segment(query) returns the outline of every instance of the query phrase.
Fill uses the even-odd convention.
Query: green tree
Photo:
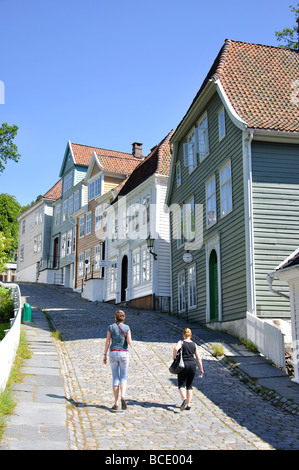
[[[18,154],[18,150],[16,144],[13,143],[13,139],[16,137],[18,129],[17,125],[10,126],[4,122],[0,128],[0,173],[3,171],[8,160],[12,160],[18,163],[19,157],[20,159],[20,154]]]
[[[298,20],[299,16],[299,3],[297,3],[297,7],[292,5],[290,5],[290,7],[291,11],[295,13],[295,16],[297,24],[291,28],[286,27],[280,32],[276,31],[275,34],[278,42],[282,41],[286,44],[282,44],[278,47],[280,47],[288,49],[293,49],[297,50],[299,46],[298,43],[298,34],[299,24]]]
[[[4,247],[2,253],[6,252],[8,256],[12,248],[16,252],[18,245],[18,238],[19,224],[17,218],[20,214],[22,212],[22,208],[18,202],[16,201],[15,197],[5,193],[1,193],[0,196],[0,232],[3,237],[3,244],[5,242]]]

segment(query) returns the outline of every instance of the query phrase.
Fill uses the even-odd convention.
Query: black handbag
[[[179,351],[177,353],[176,357],[173,362],[169,368],[169,372],[176,375],[180,373],[184,368],[184,363],[182,355],[182,346]],[[183,347],[183,344],[182,345]]]

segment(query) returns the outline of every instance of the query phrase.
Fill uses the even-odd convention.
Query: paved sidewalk
[[[14,399],[17,404],[14,411],[13,415],[9,417],[5,434],[4,445],[0,446],[0,450],[69,450],[69,440],[66,419],[66,403],[63,378],[60,372],[61,367],[56,347],[51,336],[48,322],[43,312],[32,307],[32,322],[27,322],[21,326],[26,330],[29,349],[32,353],[32,357],[25,360],[21,371],[24,375],[23,383],[14,385]]]
[[[186,321],[165,314],[125,309],[127,321],[133,332],[133,346],[130,353],[130,383],[128,393],[128,409],[125,413],[111,413],[112,397],[110,369],[101,366],[107,325],[114,317],[115,305],[92,303],[82,300],[79,295],[67,289],[25,284],[20,289],[26,301],[46,310],[62,335],[64,341],[56,344],[50,335],[48,324],[43,313],[37,308],[32,308],[32,322],[25,325],[30,347],[34,354],[24,367],[25,377],[23,383],[15,387],[17,404],[15,412],[9,420],[1,449],[126,449],[176,449],[179,442],[183,449],[299,449],[298,417],[299,413],[299,387],[282,371],[273,366],[262,356],[248,352],[237,339],[224,333],[210,330],[195,324],[190,325],[194,340],[200,345],[205,371],[204,379],[195,381],[194,402],[191,414],[179,412],[180,400],[174,379],[167,374],[173,344],[181,337],[182,329],[187,326]],[[225,350],[225,358],[217,361],[211,354],[211,345],[215,342],[223,343]],[[230,369],[225,361],[228,357],[233,360],[234,367]],[[183,429],[190,431],[190,435],[184,433]]]

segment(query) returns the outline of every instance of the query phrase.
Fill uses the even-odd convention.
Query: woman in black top
[[[181,411],[185,410],[190,410],[193,391],[192,385],[196,372],[196,359],[198,363],[200,370],[200,377],[204,376],[203,375],[203,371],[202,362],[200,357],[198,351],[197,345],[191,340],[192,334],[191,330],[189,328],[185,328],[183,332],[184,340],[178,342],[173,351],[173,358],[174,360],[177,354],[181,347],[182,347],[183,358],[185,366],[183,370],[178,374],[178,386],[180,393],[181,397],[183,401],[180,408]]]

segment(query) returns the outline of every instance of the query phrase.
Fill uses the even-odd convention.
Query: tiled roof
[[[138,164],[139,166],[141,159],[135,158],[131,155],[127,157],[119,156],[112,156],[97,154],[99,162],[103,168],[105,170],[117,173],[129,174],[135,169]]]
[[[124,196],[134,189],[155,173],[168,176],[170,171],[171,156],[170,147],[170,139],[174,133],[173,129],[159,144],[154,147],[149,155],[141,162],[139,164],[132,173],[120,191],[118,196]]]
[[[61,179],[48,191],[43,196],[43,198],[56,200],[60,198],[61,197],[62,189],[62,179]]]
[[[290,267],[297,266],[299,263],[299,248],[297,248],[292,254],[283,261],[280,265],[276,267],[276,270],[284,269]]]
[[[226,40],[191,106],[191,107],[209,80],[219,80],[233,108],[250,128],[275,131],[299,132],[299,52],[277,47]],[[296,89],[298,92],[296,97]]]
[[[92,155],[95,151],[98,156],[107,157],[112,157],[126,159],[133,159],[140,163],[140,160],[135,159],[132,154],[125,153],[121,152],[94,147],[79,144],[71,143],[75,164],[81,165],[88,166],[91,160]]]

